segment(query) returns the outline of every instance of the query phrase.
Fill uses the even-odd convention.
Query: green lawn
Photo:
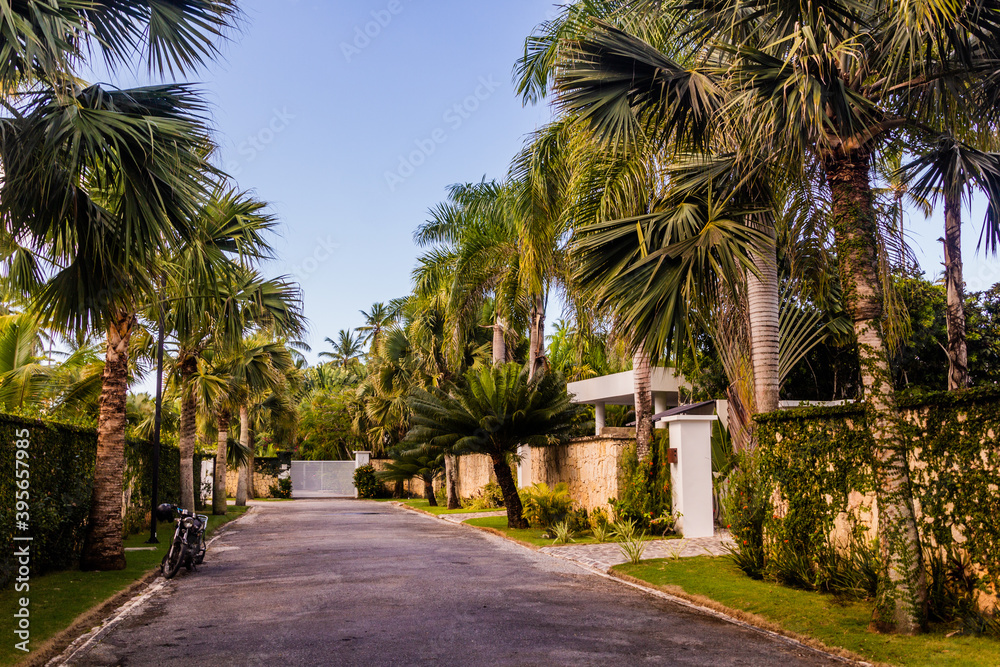
[[[149,531],[128,537],[125,541],[125,548],[154,546],[154,550],[126,551],[127,568],[123,570],[108,572],[83,572],[76,570],[54,572],[30,578],[30,590],[26,593],[18,593],[12,588],[0,591],[0,607],[3,611],[2,632],[4,640],[0,647],[0,665],[12,664],[25,657],[24,653],[14,648],[12,614],[18,607],[17,598],[28,596],[30,600],[30,647],[37,648],[46,640],[70,625],[76,617],[128,587],[150,570],[159,566],[173,532],[173,523],[161,523],[157,531],[160,542],[156,545],[145,544]],[[208,537],[219,526],[242,515],[248,507],[229,506],[226,516],[209,516]]]
[[[429,506],[428,500],[420,498],[412,499],[396,499],[395,501],[436,515],[445,514],[450,514],[467,513],[483,511],[493,511],[495,510],[477,510],[465,508],[454,510],[449,510],[443,505],[433,506]],[[505,511],[501,508],[495,511],[501,513]]]
[[[707,597],[730,608],[756,614],[790,631],[815,638],[830,646],[843,648],[872,660],[906,666],[935,665],[1000,665],[1000,641],[979,637],[945,637],[944,629],[915,637],[886,636],[870,633],[866,629],[872,615],[871,602],[841,600],[832,596],[785,587],[777,584],[750,579],[735,567],[727,557],[707,557],[660,559],[616,566],[614,570],[657,585],[679,587],[689,594]]]

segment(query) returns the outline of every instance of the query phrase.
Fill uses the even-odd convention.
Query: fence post
[[[370,463],[371,452],[362,450],[354,450],[355,458],[355,469]],[[354,493],[355,497],[358,498],[358,491],[355,486]]]
[[[681,533],[685,538],[708,537],[714,535],[711,444],[712,423],[718,416],[707,415],[679,414],[663,418],[668,423],[671,449],[676,450],[676,461],[670,463],[673,510],[681,514],[678,523]]]

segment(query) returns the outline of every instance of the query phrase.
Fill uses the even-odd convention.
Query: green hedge
[[[1000,387],[957,392],[944,392],[900,399],[903,429],[909,450],[913,495],[920,515],[919,526],[924,548],[960,546],[984,573],[983,580],[995,587],[1000,583],[1000,492]],[[788,510],[783,517],[767,516],[766,531],[772,536],[794,541],[799,548],[816,555],[826,548],[837,516],[847,509],[850,492],[868,493],[874,491],[873,444],[861,405],[786,410],[756,417],[763,473],[779,490]],[[860,526],[857,513],[850,520],[855,527]]]
[[[13,566],[11,558],[16,516],[16,443],[25,428],[28,432],[29,508],[29,533],[33,538],[31,567],[34,574],[74,566],[78,559],[88,519],[97,441],[95,429],[9,415],[0,414],[0,516],[0,548],[5,556],[0,561],[0,589],[8,585]],[[128,439],[125,448],[125,464],[123,477],[124,525],[126,533],[138,531],[147,526],[151,487],[152,446],[150,442]],[[165,445],[161,448],[159,496],[162,502],[176,502],[179,497],[179,452],[176,447]]]

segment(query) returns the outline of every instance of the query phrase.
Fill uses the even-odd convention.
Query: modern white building
[[[625,372],[568,383],[567,389],[574,403],[595,405],[595,434],[600,435],[605,423],[606,405],[634,405],[634,371]],[[653,367],[651,371],[651,385],[653,397],[653,413],[659,413],[679,405],[679,389],[689,387],[688,382],[672,367]],[[667,425],[658,423],[657,427],[662,428]]]

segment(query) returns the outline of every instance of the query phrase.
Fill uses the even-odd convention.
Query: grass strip
[[[435,515],[471,513],[485,511],[495,511],[502,514],[505,510],[501,508],[496,510],[481,510],[466,508],[451,510],[447,509],[445,505],[430,506],[427,500],[422,498],[416,498],[412,499],[382,499],[384,500],[398,502],[409,506]]]
[[[757,617],[785,632],[815,639],[827,646],[840,648],[879,663],[912,666],[1000,665],[1000,641],[984,637],[966,636],[945,637],[946,630],[938,628],[914,637],[875,634],[866,630],[872,615],[872,602],[842,599],[831,595],[791,588],[770,582],[754,580],[744,575],[727,557],[700,557],[678,559],[652,559],[635,565],[625,564],[616,566],[611,570],[697,602],[712,601],[723,607],[720,611],[735,610],[734,616],[753,623]]]
[[[159,545],[146,544],[148,532],[129,536],[124,543],[125,548],[138,548],[142,550],[126,551],[126,569],[106,572],[59,571],[31,577],[29,592],[16,592],[13,587],[0,591],[0,607],[3,611],[3,643],[0,647],[0,665],[9,665],[34,657],[46,641],[74,624],[78,618],[87,618],[94,607],[99,606],[144,579],[149,572],[157,570],[173,535],[174,523],[159,523],[157,531]],[[19,607],[18,599],[22,597],[30,598],[30,646],[32,651],[28,654],[14,648],[15,638],[12,614]],[[247,512],[247,507],[229,506],[225,516],[210,515],[206,535],[210,538],[215,529]],[[93,626],[102,621],[103,617],[93,619]]]

